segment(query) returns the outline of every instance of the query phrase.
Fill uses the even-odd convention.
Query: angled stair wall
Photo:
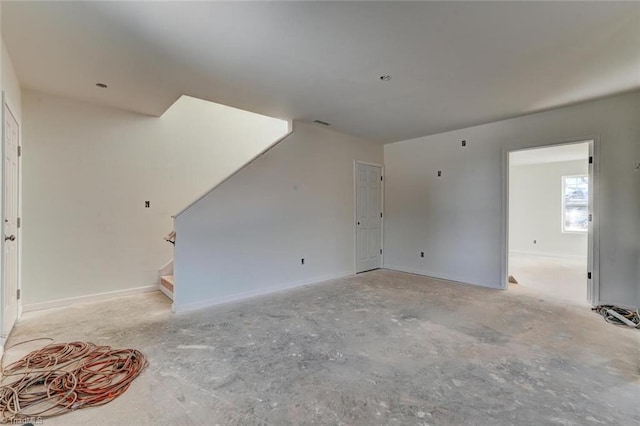
[[[75,298],[158,285],[158,269],[174,256],[172,248],[162,237],[173,228],[173,215],[245,164],[288,131],[288,122],[188,97],[182,97],[161,117],[152,117],[27,90],[23,94],[25,154],[23,160],[23,220],[25,224],[23,236],[23,297],[25,309],[52,301],[67,300],[72,304]]]
[[[253,161],[176,217],[175,276],[174,311],[180,312],[352,274],[354,269],[354,160],[382,163],[383,146],[306,123],[294,122],[294,133]]]

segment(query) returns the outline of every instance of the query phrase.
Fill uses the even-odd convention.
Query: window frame
[[[565,175],[561,176],[561,233],[566,234],[588,234],[588,223],[586,229],[582,230],[576,230],[566,229],[565,224],[565,214],[567,206],[566,199],[566,187],[567,189],[566,180],[568,178],[587,178],[587,194],[586,201],[583,203],[570,204],[569,206],[585,206],[587,209],[587,219],[588,221],[590,193],[589,195],[589,191],[590,187],[589,182],[589,173],[581,173],[579,174]]]

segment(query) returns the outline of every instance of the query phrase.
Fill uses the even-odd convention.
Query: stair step
[[[163,293],[164,293],[173,300],[174,284],[174,276],[172,275],[164,275],[166,276],[161,276],[160,283],[163,288]]]

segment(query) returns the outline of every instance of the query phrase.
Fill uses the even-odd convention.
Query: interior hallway
[[[562,305],[545,299],[531,289],[517,288],[513,291],[497,291],[385,270],[381,270],[181,315],[170,314],[169,301],[160,292],[25,314],[16,326],[7,347],[26,339],[48,336],[60,341],[87,340],[97,344],[136,348],[146,353],[151,365],[121,398],[100,408],[83,410],[45,421],[46,426],[78,424],[105,425],[127,424],[150,425],[253,425],[311,424],[396,425],[633,424],[640,422],[637,404],[640,393],[639,356],[640,332],[613,326],[583,307]],[[29,344],[8,351],[9,360],[37,346]]]

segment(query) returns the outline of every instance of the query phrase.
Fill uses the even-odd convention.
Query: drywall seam
[[[235,171],[227,176],[196,199],[176,214],[172,216],[174,218],[180,215],[197,203],[205,197],[211,192],[230,179],[235,175],[247,167],[257,159],[285,140],[293,134],[294,130],[293,126],[293,122],[289,120],[288,123],[288,129],[287,133],[275,141],[270,145],[262,151],[248,161],[240,167]]]
[[[90,295],[73,297],[44,302],[23,305],[23,312],[31,312],[41,310],[74,305],[79,303],[83,303],[99,301],[114,298],[155,291],[159,290],[157,285],[149,285],[151,286],[146,286],[122,290],[99,293]]]
[[[173,305],[174,313],[180,314],[209,307],[271,294],[308,285],[320,284],[330,280],[348,277],[353,275],[352,271],[343,271],[334,274],[330,274],[284,284],[256,290],[238,293],[218,298],[208,299],[183,305],[179,309]]]

